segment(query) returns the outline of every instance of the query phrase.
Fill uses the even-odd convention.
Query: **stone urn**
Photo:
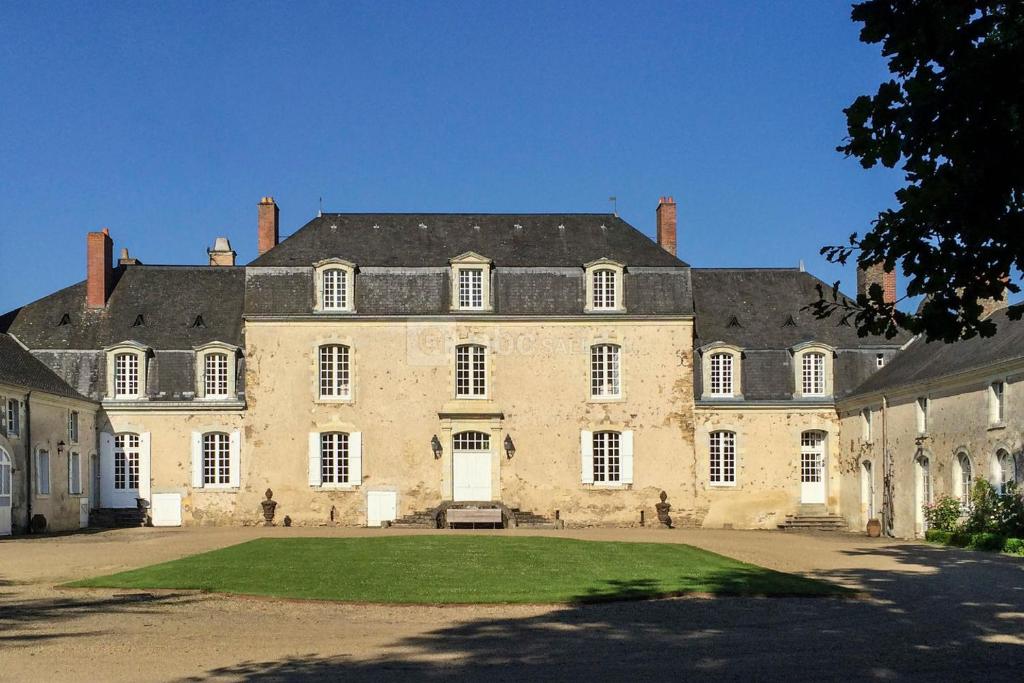
[[[265,493],[266,499],[261,502],[264,519],[264,526],[274,526],[273,521],[278,503],[272,499],[273,494],[272,490],[268,488]]]
[[[880,520],[876,518],[868,520],[866,527],[867,535],[872,538],[877,538],[881,536],[882,527]]]
[[[660,523],[668,528],[673,528],[672,524],[672,520],[669,514],[672,506],[667,501],[667,493],[662,490],[659,497],[661,501],[655,505],[657,516]]]

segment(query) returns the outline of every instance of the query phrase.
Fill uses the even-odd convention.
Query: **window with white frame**
[[[68,442],[74,444],[79,442],[79,412],[72,410],[68,412]]]
[[[825,438],[825,433],[817,430],[801,432],[801,483],[817,484],[823,481]]]
[[[989,389],[990,403],[990,423],[994,425],[1000,425],[1004,423],[1005,413],[1005,383],[1001,381],[996,381],[991,384]]]
[[[206,397],[225,398],[229,396],[229,357],[227,353],[205,353],[204,362],[204,393]]]
[[[873,441],[873,415],[870,407],[866,407],[861,410],[862,426],[862,437],[864,442],[869,443]]]
[[[712,431],[709,436],[709,451],[710,459],[709,480],[712,485],[736,485],[736,436],[734,432],[728,431]]]
[[[621,483],[621,452],[620,448],[621,436],[619,432],[611,431],[593,432],[593,483]]]
[[[802,387],[802,396],[820,396],[826,393],[826,373],[825,353],[813,351],[802,354],[801,365]]]
[[[114,436],[114,489],[119,490],[138,490],[139,484],[140,439],[138,434],[132,433],[121,433]]]
[[[973,474],[972,467],[968,454],[961,452],[957,454],[956,464],[957,466],[954,472],[954,483],[956,496],[960,501],[962,507],[967,508],[970,503],[970,499],[973,482]]]
[[[1000,493],[1004,494],[1008,492],[1008,485],[1012,483],[1017,483],[1017,477],[1016,464],[1012,455],[1006,449],[999,449],[996,454],[996,487]]]
[[[326,268],[321,271],[322,310],[345,310],[349,309],[348,271],[341,268]]]
[[[349,434],[339,432],[321,433],[320,458],[321,480],[322,484],[350,484],[350,467]]]
[[[596,398],[615,398],[621,396],[620,373],[620,346],[612,344],[599,344],[591,347],[591,397]]]
[[[50,494],[50,460],[49,451],[45,449],[38,449],[36,455],[36,482],[37,486],[36,491],[37,495],[44,496]]]
[[[81,459],[79,452],[69,452],[68,490],[69,494],[74,495],[80,495],[82,492]]]
[[[884,367],[885,363],[885,358],[883,353],[877,353],[875,359],[877,369]]]
[[[114,398],[135,398],[139,396],[139,355],[135,353],[116,353],[114,357]]]
[[[17,399],[8,399],[4,408],[6,411],[6,429],[8,437],[16,437],[20,435],[20,401]]]
[[[734,356],[729,353],[718,352],[711,354],[709,375],[710,385],[708,394],[716,396],[734,396],[734,384],[733,380],[734,370]]]
[[[340,344],[332,344],[319,347],[319,390],[321,399],[347,399],[351,396],[350,373],[350,350],[348,346]]]
[[[597,268],[592,273],[592,295],[591,308],[596,309],[617,309],[618,295],[618,283],[617,278],[618,274],[616,270],[608,268]]]
[[[458,304],[460,309],[484,309],[484,269],[462,267],[457,269],[458,277]]]
[[[915,403],[916,409],[916,419],[918,434],[925,435],[928,430],[929,406],[929,400],[926,396],[917,398]]]
[[[202,438],[202,460],[203,482],[204,486],[227,486],[231,484],[231,471],[230,438],[227,433],[214,432],[204,434]]]
[[[482,345],[469,344],[456,346],[456,398],[483,398],[487,396],[486,375],[486,348]]]

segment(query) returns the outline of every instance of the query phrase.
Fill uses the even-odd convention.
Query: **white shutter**
[[[100,438],[100,507],[113,507],[114,485],[114,448],[115,438],[113,434],[102,432]]]
[[[361,432],[352,432],[349,436],[349,468],[348,483],[352,485],[361,485],[362,481],[362,443]]]
[[[229,464],[229,485],[233,488],[239,488],[240,484],[240,461],[241,433],[238,429],[230,433],[229,440],[229,455],[230,459]]]
[[[311,432],[309,435],[308,460],[308,482],[310,486],[320,486],[322,482],[320,451],[321,438],[319,432]]]
[[[633,431],[627,430],[620,433],[620,473],[621,483],[626,484],[633,484],[634,455],[634,446]]]
[[[195,431],[191,433],[191,480],[193,488],[202,488],[204,483],[203,460],[203,437],[201,432]]]
[[[149,501],[151,497],[151,432],[143,432],[139,434],[140,444],[139,481],[139,490],[138,497]]]
[[[593,435],[591,431],[582,430],[580,434],[581,454],[581,481],[585,484],[593,484],[594,480],[593,461]]]

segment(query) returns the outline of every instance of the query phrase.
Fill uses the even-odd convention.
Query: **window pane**
[[[347,308],[347,272],[338,268],[323,270],[322,277],[322,285],[323,301],[322,308],[332,310]]]
[[[731,396],[733,393],[733,358],[731,354],[721,353],[711,355],[710,380],[710,393],[713,395],[726,395]]]
[[[203,477],[204,485],[226,485],[230,483],[230,454],[229,435],[225,433],[209,433],[203,435]]]
[[[349,366],[349,347],[342,345],[330,345],[320,347],[320,396],[325,397],[346,398],[350,397]]]
[[[37,477],[38,488],[37,493],[40,495],[48,495],[50,491],[49,452],[44,450],[38,452],[37,463],[38,470]]]
[[[620,470],[620,434],[616,432],[595,432],[593,436],[593,454],[594,482],[606,482],[613,483],[621,481]]]
[[[228,355],[221,353],[210,353],[205,356],[205,394],[208,396],[219,396],[226,397],[228,393]]]
[[[458,270],[459,278],[458,286],[459,288],[459,308],[483,308],[483,269],[475,268],[463,268]]]
[[[322,433],[321,438],[321,481],[325,484],[340,484],[349,483],[349,435],[345,433]]]
[[[487,433],[476,431],[467,431],[454,434],[453,445],[454,450],[465,451],[486,451],[490,449],[489,442],[490,437]]]
[[[592,307],[596,309],[606,309],[615,308],[616,298],[616,271],[609,269],[600,269],[593,272],[593,281],[592,288],[593,296]]]
[[[114,363],[114,373],[115,397],[136,397],[139,393],[139,358],[137,354],[115,354]]]
[[[592,349],[592,366],[591,389],[592,396],[598,397],[605,396],[620,396],[620,347],[613,345],[594,345]]]
[[[82,490],[81,484],[80,457],[79,453],[71,453],[69,456],[69,493],[74,494],[80,494]]]
[[[825,393],[825,379],[824,374],[825,358],[823,353],[805,353],[802,357],[802,393],[805,395],[821,395]]]
[[[486,397],[486,348],[479,345],[461,345],[456,348],[456,397]]]
[[[114,467],[114,488],[120,490],[127,490],[138,489],[139,477],[139,434],[123,433],[115,436]]]
[[[731,432],[717,431],[710,434],[709,444],[710,462],[709,480],[713,483],[728,484],[735,483],[736,468],[735,457],[735,434]]]

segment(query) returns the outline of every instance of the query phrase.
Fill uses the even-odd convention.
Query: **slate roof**
[[[858,395],[887,390],[990,366],[1007,361],[1024,358],[1024,320],[1009,320],[1007,307],[994,312],[991,319],[997,324],[997,332],[993,337],[983,338],[978,336],[952,343],[944,343],[940,341],[926,342],[920,337],[912,343],[891,362],[860,385],[852,395]]]
[[[86,399],[28,351],[23,348],[14,338],[6,334],[0,334],[0,383],[4,383],[61,396],[84,400]]]
[[[245,289],[245,273],[242,267],[130,265],[115,268],[115,284],[105,309],[87,309],[84,280],[0,317],[0,331],[14,334],[28,347],[34,349],[100,349],[130,339],[161,349],[188,349],[214,340],[242,346],[242,312]],[[198,315],[202,318],[201,325],[195,325]],[[66,313],[66,324],[60,324]]]
[[[384,213],[352,214],[328,213],[314,219],[288,238],[250,263],[254,266],[307,266],[326,258],[342,258],[362,266],[394,266],[409,267],[446,266],[453,257],[473,251],[493,260],[495,267],[541,266],[578,266],[605,257],[633,266],[686,267],[685,263],[668,253],[640,231],[613,214],[406,214]]]

